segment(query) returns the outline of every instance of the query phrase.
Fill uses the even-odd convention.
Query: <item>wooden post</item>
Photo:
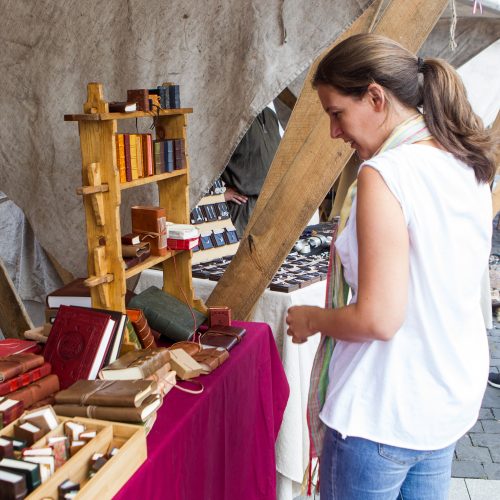
[[[494,218],[500,209],[500,185],[497,185],[494,190],[492,194],[492,208],[493,212],[492,214]],[[500,112],[499,112],[491,128],[493,132],[497,137],[500,136]],[[497,152],[496,160],[497,170],[497,174],[500,167],[500,148]]]
[[[272,165],[272,175],[267,178],[264,187],[262,201],[253,216],[232,262],[207,301],[207,305],[224,304],[232,308],[234,317],[238,319],[245,319],[255,303],[263,292],[305,226],[352,154],[352,150],[344,143],[330,140],[328,118],[322,109],[314,91],[306,84],[296,104],[284,137]],[[447,4],[447,0],[393,0],[385,11],[374,31],[396,40],[411,50],[416,52],[427,37]],[[367,31],[375,11],[368,9],[342,37]]]
[[[3,263],[2,259],[0,259],[0,328],[3,334],[7,338],[23,338],[22,333],[27,330],[35,328],[27,313],[23,303],[17,292],[11,279]]]

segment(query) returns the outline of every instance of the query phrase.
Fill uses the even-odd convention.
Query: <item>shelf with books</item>
[[[123,190],[151,183],[157,182],[174,177],[187,175],[187,170],[185,169],[170,172],[166,172],[161,174],[156,174],[152,176],[142,178],[120,184],[120,189]]]
[[[163,109],[156,111],[140,111],[117,113],[111,113],[107,112],[95,113],[71,114],[64,115],[64,121],[101,121],[120,120],[134,118],[154,118],[160,116],[168,116],[189,114],[193,112],[193,108],[178,108],[174,109]]]
[[[92,307],[125,312],[126,279],[156,264],[160,264],[163,269],[164,279],[163,290],[183,301],[185,292],[190,306],[206,312],[203,302],[194,298],[193,294],[191,272],[191,251],[171,252],[164,256],[153,256],[126,270],[122,254],[121,238],[122,232],[120,216],[121,191],[146,184],[155,183],[158,189],[159,206],[164,209],[168,221],[179,224],[189,224],[189,156],[187,150],[187,115],[192,112],[192,108],[164,109],[154,112],[108,113],[108,104],[104,99],[103,86],[98,83],[89,83],[87,89],[87,100],[83,106],[85,114],[65,115],[65,121],[77,121],[80,139],[83,186],[76,191],[83,196],[85,212],[88,256],[88,278],[85,283],[90,287]],[[181,141],[182,145],[176,153],[182,166],[179,170],[161,173],[121,183],[118,164],[116,138],[118,131],[118,120],[136,118],[154,118],[155,141]],[[96,113],[88,113],[89,109]]]

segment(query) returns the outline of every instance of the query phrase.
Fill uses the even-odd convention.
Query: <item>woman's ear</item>
[[[373,106],[374,110],[379,112],[384,110],[386,106],[387,102],[386,95],[384,90],[382,86],[376,83],[370,83],[367,89],[366,95],[369,101],[369,103]]]

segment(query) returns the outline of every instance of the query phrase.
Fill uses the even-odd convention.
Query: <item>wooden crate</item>
[[[112,498],[147,458],[147,452],[145,432],[142,426],[76,417],[72,418],[58,416],[59,423],[58,427],[36,442],[32,447],[44,447],[49,437],[63,435],[64,422],[69,420],[79,422],[85,425],[88,430],[97,430],[96,437],[91,440],[54,473],[52,477],[33,491],[26,499],[33,500],[58,497],[58,486],[68,479],[80,484],[80,491],[76,498],[92,500],[97,498],[101,500]],[[89,462],[93,454],[98,452],[106,453],[113,447],[117,447],[121,450],[107,462],[92,478],[88,479]],[[15,421],[0,431],[0,436],[13,436]]]

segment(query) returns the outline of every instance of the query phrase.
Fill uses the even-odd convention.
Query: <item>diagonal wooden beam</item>
[[[330,140],[328,118],[323,111],[315,94],[305,84],[304,91],[310,96],[305,100],[300,96],[290,119],[294,126],[288,125],[285,135],[294,138],[288,140],[289,148],[278,148],[279,175],[273,175],[270,181],[273,186],[267,188],[263,207],[252,220],[252,224],[242,239],[237,253],[207,302],[208,305],[225,304],[232,308],[234,318],[245,319],[290,250],[299,235],[352,154],[352,150],[344,143]],[[374,31],[396,40],[415,52],[420,48],[447,4],[447,0],[393,0],[386,9]],[[360,20],[362,16],[351,27],[349,35],[366,30],[371,19],[364,17],[365,25]],[[293,119],[296,113],[303,115],[304,121]],[[360,31],[352,31],[355,26]]]

